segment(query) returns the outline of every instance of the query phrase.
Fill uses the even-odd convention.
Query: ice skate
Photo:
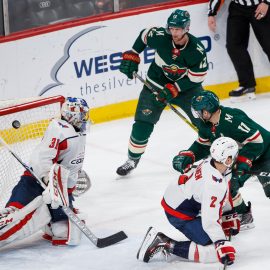
[[[148,263],[150,259],[152,259],[154,255],[155,255],[161,251],[166,258],[170,253],[170,240],[167,236],[162,233],[158,232],[152,227],[151,226],[148,230],[140,247],[137,254],[137,259],[145,262]]]
[[[246,213],[242,214],[240,214],[238,215],[240,219],[240,231],[242,231],[254,228],[255,226],[254,221],[251,210],[251,204],[252,203],[248,202],[248,211]]]
[[[256,99],[255,91],[255,87],[251,87],[247,88],[248,87],[242,87],[242,86],[238,88],[229,92],[230,99],[232,103],[243,101],[252,100]]]
[[[117,169],[116,173],[121,176],[125,176],[129,174],[130,172],[136,168],[138,163],[139,163],[139,159],[131,159],[129,158],[124,164]]]

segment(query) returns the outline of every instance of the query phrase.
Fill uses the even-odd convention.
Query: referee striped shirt
[[[208,10],[208,16],[215,16],[220,8],[224,2],[224,0],[211,0],[209,1]],[[270,0],[231,0],[234,2],[241,5],[246,6],[256,6],[259,4],[263,2],[267,4],[270,4]]]

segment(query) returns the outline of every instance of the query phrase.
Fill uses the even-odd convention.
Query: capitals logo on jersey
[[[212,176],[212,178],[215,182],[220,183],[222,182],[222,179],[220,178],[218,178],[214,176]]]
[[[181,68],[174,64],[170,65],[163,65],[162,68],[166,77],[171,80],[174,81],[176,81],[182,78],[186,75],[187,71],[187,69],[185,68]]]

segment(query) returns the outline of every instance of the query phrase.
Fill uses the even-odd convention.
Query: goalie
[[[29,236],[42,229],[44,230],[44,238],[51,241],[55,245],[75,245],[79,244],[81,236],[81,231],[73,224],[68,219],[62,210],[60,206],[68,206],[75,212],[72,202],[75,200],[72,195],[81,172],[85,154],[86,132],[89,116],[89,108],[85,99],[68,97],[62,106],[61,111],[61,119],[53,119],[50,123],[46,131],[42,140],[32,153],[29,164],[35,174],[44,183],[44,187],[37,183],[34,177],[27,171],[22,175],[17,185],[13,188],[11,196],[4,209],[0,210],[0,247],[12,242]]]

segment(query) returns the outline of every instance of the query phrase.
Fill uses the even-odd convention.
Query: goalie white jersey
[[[58,163],[66,167],[70,172],[68,179],[68,188],[73,188],[75,185],[78,177],[78,173],[82,166],[85,154],[85,150],[86,134],[75,131],[74,127],[67,122],[63,120],[53,119],[50,123],[48,127],[40,144],[36,147],[31,156],[30,165],[38,177],[42,178],[47,176],[51,168],[54,163]]]
[[[162,205],[165,211],[172,216],[186,220],[192,220],[201,215],[202,224],[203,228],[213,242],[222,239],[226,239],[222,228],[219,222],[223,211],[225,207],[231,208],[230,203],[229,181],[231,177],[231,174],[224,176],[216,169],[211,165],[210,158],[205,160],[195,169],[190,170],[189,172],[180,176],[178,181],[175,181],[170,184],[166,190],[162,201]]]

